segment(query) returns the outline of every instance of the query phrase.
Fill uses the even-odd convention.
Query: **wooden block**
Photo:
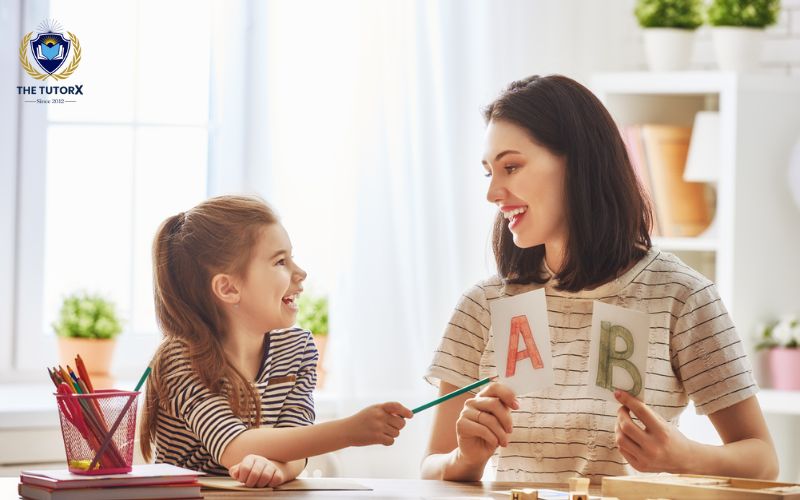
[[[527,488],[522,489],[512,489],[510,492],[510,496],[511,500],[538,500],[538,490]]]
[[[588,493],[582,492],[570,492],[569,495],[569,500],[588,500]]]
[[[571,492],[588,493],[588,490],[590,482],[589,478],[576,477],[568,478],[569,490]]]

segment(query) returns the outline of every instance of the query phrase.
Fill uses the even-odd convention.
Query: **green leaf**
[[[114,304],[98,294],[90,294],[86,292],[76,292],[64,298],[58,320],[52,326],[57,335],[66,337],[87,338],[107,339],[116,337],[122,330],[121,322],[117,315]]]
[[[693,30],[700,26],[703,22],[702,13],[702,0],[637,0],[634,13],[640,25],[645,28],[675,28]]]
[[[762,28],[776,23],[780,9],[780,0],[713,0],[706,11],[709,24],[713,26],[728,26]]]

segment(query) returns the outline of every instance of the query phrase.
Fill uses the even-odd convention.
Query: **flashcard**
[[[544,288],[511,297],[490,301],[491,326],[494,337],[495,357],[500,382],[508,386],[519,396],[553,385],[553,374],[548,316]]]
[[[649,341],[649,319],[646,313],[594,301],[591,331],[588,391],[590,395],[616,401],[613,394],[614,389],[624,390],[643,401]]]

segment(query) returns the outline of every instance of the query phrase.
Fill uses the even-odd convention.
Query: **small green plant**
[[[641,27],[648,28],[675,28],[693,30],[700,26],[703,22],[702,15],[702,0],[637,0],[634,12]]]
[[[731,26],[761,28],[775,24],[780,10],[780,0],[712,0],[707,11],[708,23],[713,26]]]
[[[86,292],[78,292],[65,297],[60,312],[59,319],[52,325],[57,335],[64,337],[100,339],[110,339],[115,337],[123,330],[116,312],[115,305],[110,301],[97,294],[90,294]]]
[[[776,320],[757,326],[758,343],[756,346],[756,350],[775,348],[773,347],[788,348],[796,348],[800,347],[800,318],[795,315],[786,315]]]
[[[297,322],[300,327],[310,331],[316,335],[327,335],[329,331],[328,318],[328,301],[327,297],[321,296],[316,297],[308,294],[301,294],[298,299],[298,309],[299,307]]]

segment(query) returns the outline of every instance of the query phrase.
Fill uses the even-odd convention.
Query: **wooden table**
[[[568,487],[564,484],[543,483],[479,482],[463,483],[443,481],[407,479],[359,479],[352,480],[373,489],[369,491],[274,491],[260,494],[216,491],[210,492],[204,491],[205,499],[258,498],[281,499],[316,498],[361,498],[398,500],[403,499],[441,499],[448,498],[452,500],[465,498],[508,499],[510,488],[537,488],[567,491]],[[0,499],[18,499],[17,490],[18,478],[14,477],[0,478]],[[600,492],[599,484],[590,488],[590,493],[599,496]]]

